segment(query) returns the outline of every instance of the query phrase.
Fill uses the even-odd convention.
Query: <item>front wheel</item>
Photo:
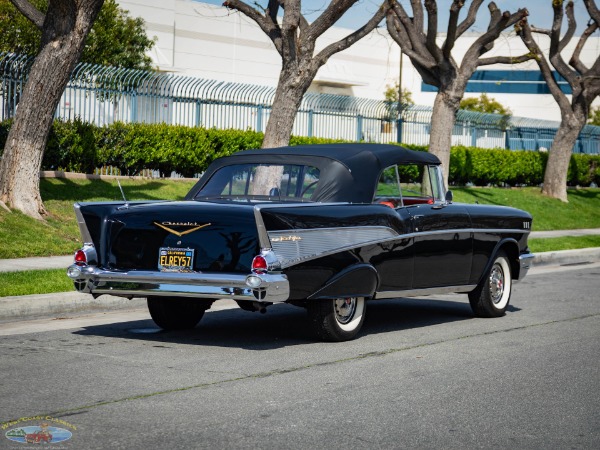
[[[490,270],[480,285],[473,292],[469,293],[469,299],[472,310],[477,317],[499,317],[504,315],[508,306],[510,300],[512,284],[512,278],[510,266],[506,253],[500,252],[495,259]]]
[[[309,316],[310,322],[315,333],[322,339],[328,341],[338,342],[350,340],[354,338],[360,330],[364,321],[366,310],[366,300],[362,297],[349,297],[329,300],[312,300],[307,303],[307,309]]]
[[[154,322],[161,328],[167,330],[179,330],[192,329],[196,326],[203,316],[205,311],[210,308],[212,301],[201,300],[171,297],[148,297],[147,302],[150,314]]]

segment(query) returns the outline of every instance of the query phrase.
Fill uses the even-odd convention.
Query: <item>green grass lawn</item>
[[[516,189],[506,188],[453,188],[455,202],[488,204],[510,206],[525,210],[533,215],[533,226],[532,231],[539,231],[588,228],[600,228],[600,188],[574,189],[568,189],[568,204],[542,195],[539,188],[520,188]]]
[[[33,220],[18,212],[9,213],[0,208],[0,259],[40,256],[65,255],[71,253],[81,246],[80,235],[73,211],[73,204],[78,201],[102,201],[123,200],[116,181],[60,179],[41,179],[40,191],[49,215],[45,222]],[[171,200],[182,199],[194,183],[190,181],[150,180],[123,180],[121,184],[128,200],[153,200],[164,199]]]
[[[38,294],[73,291],[73,282],[66,275],[66,269],[52,269],[50,270],[38,270],[30,271],[8,272],[0,273],[0,297]]]
[[[545,238],[529,239],[528,242],[530,250],[534,253],[553,251],[577,249],[595,247],[600,247],[600,235],[591,235],[589,236],[566,237],[554,238]]]

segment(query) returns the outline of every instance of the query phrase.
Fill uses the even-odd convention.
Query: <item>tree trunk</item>
[[[431,121],[430,139],[429,152],[437,156],[442,163],[445,186],[448,186],[449,167],[450,157],[450,149],[453,129],[455,124],[455,116],[460,103],[460,97],[456,98],[440,89],[435,99],[434,104]]]
[[[568,202],[567,193],[567,181],[568,169],[572,153],[578,137],[582,129],[585,125],[586,119],[584,115],[570,114],[562,119],[550,149],[544,177],[544,181],[542,191],[543,194],[560,200],[564,202]]]
[[[303,76],[298,82],[299,77],[291,70],[282,70],[265,133],[262,148],[274,148],[288,145],[292,133],[294,122],[304,94],[314,77]],[[256,172],[253,190],[253,195],[271,195],[276,192],[274,188],[279,188],[283,172],[281,167],[259,167]]]
[[[58,103],[67,84],[71,73],[80,56],[87,35],[104,0],[90,0],[77,3],[66,1],[52,3],[45,18],[42,36],[42,46],[32,66],[17,109],[14,121],[9,133],[0,165],[0,202],[19,210],[32,217],[40,219],[45,212],[39,189],[39,173],[48,135]]]
[[[297,75],[291,70],[282,70],[280,76],[269,119],[267,124],[262,148],[274,148],[288,145],[293,129],[294,122],[304,94],[308,88],[313,77],[305,77],[299,81]],[[307,78],[310,80],[306,83]]]

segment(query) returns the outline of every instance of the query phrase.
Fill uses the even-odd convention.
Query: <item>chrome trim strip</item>
[[[269,204],[254,205],[254,213],[258,232],[260,248],[265,249],[270,249],[271,245],[261,212],[262,209],[287,208],[312,207],[323,206],[329,206],[346,205],[350,203],[346,202],[332,202],[326,203],[313,202],[309,203]]]
[[[282,268],[305,261],[366,245],[375,244],[397,238],[398,233],[391,228],[383,226],[364,226],[362,227],[346,227],[268,231],[273,251],[281,263]]]
[[[337,247],[327,247],[319,243],[312,243],[304,247],[319,247],[322,251],[308,251],[302,256],[300,244],[303,240],[273,243],[269,240],[269,245],[273,250],[282,263],[282,268],[323,257],[339,252],[367,245],[378,244],[385,244],[389,242],[418,237],[455,233],[492,234],[529,233],[531,230],[517,229],[478,229],[472,228],[439,230],[424,232],[415,232],[403,234],[399,234],[394,230],[388,227],[376,226],[355,227],[350,226],[346,227],[299,229],[266,231],[269,238],[284,236],[305,234],[302,239],[312,238],[316,234],[325,232],[336,235],[357,229],[385,229],[390,231],[389,237],[378,237],[371,240],[356,240],[352,242],[347,242]],[[290,255],[291,250],[287,247],[293,247],[294,255]],[[321,239],[326,241],[331,239],[326,237]]]
[[[74,209],[76,218],[82,238],[84,245],[88,244],[92,245],[92,240],[91,235],[88,229],[82,214],[81,209],[81,203],[74,203]]]
[[[261,206],[254,206],[254,213],[259,241],[260,247],[262,249],[270,249],[271,245],[264,222],[261,212]]]
[[[396,291],[390,291],[376,292],[374,296],[375,299],[399,298],[406,297],[415,297],[429,295],[436,295],[456,293],[467,293],[473,291],[478,285],[462,285],[460,286],[451,286],[419,289]]]
[[[217,274],[144,271],[119,272],[104,270],[91,266],[81,267],[81,274],[74,282],[84,285],[80,292],[96,294],[106,294],[126,296],[143,297],[150,295],[167,296],[176,294],[180,296],[206,298],[228,298],[236,300],[257,300],[276,303],[286,301],[289,297],[289,283],[286,276],[282,274],[253,274],[261,279],[260,287],[253,289],[246,284],[247,275],[217,273]]]

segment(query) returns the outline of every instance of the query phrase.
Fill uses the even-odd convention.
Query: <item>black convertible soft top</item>
[[[225,166],[240,164],[297,164],[317,167],[320,171],[320,181],[313,197],[313,201],[329,202],[371,203],[380,173],[386,168],[395,164],[410,164],[439,165],[441,161],[434,155],[426,152],[412,151],[396,145],[364,143],[336,144],[329,144],[294,146],[266,149],[242,151],[231,156],[218,159],[213,162],[198,182],[187,195],[185,199],[193,199],[215,172]]]

